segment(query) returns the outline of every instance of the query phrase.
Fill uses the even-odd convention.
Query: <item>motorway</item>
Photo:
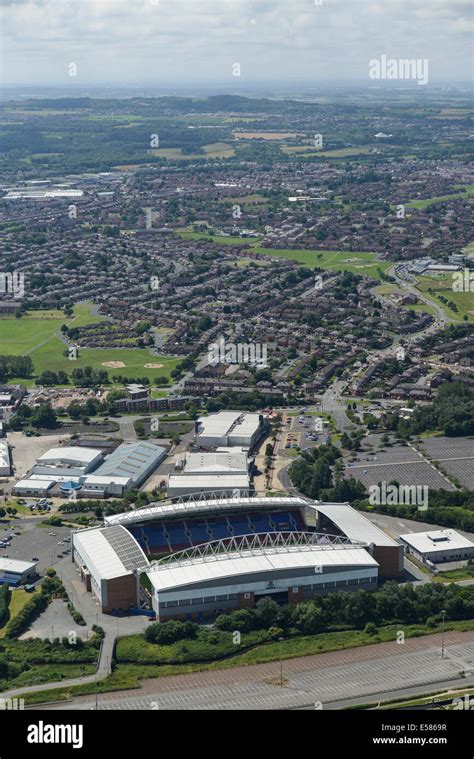
[[[441,638],[440,634],[408,639],[403,643],[390,642],[297,658],[284,661],[282,671],[278,662],[145,680],[141,689],[101,694],[98,700],[98,708],[104,710],[207,710],[326,709],[339,709],[350,704],[384,700],[446,687],[467,687],[474,684],[474,631],[462,632],[452,631],[445,634],[445,655],[441,657]],[[83,710],[96,708],[95,696],[81,696],[67,703],[53,704],[47,707],[54,710]]]

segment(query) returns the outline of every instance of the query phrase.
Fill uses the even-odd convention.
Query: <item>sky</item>
[[[245,87],[253,82],[302,82],[318,84],[328,81],[367,82],[369,61],[381,57],[429,60],[429,83],[467,82],[472,76],[473,46],[473,0],[0,0],[1,82],[3,86],[125,85],[144,84],[169,87],[197,82]]]

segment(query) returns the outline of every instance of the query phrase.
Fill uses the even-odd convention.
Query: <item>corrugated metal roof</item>
[[[110,579],[128,574],[135,569],[148,566],[149,562],[136,540],[123,526],[118,526],[80,531],[73,534],[73,543],[94,579],[98,582],[102,579]]]
[[[139,442],[135,443],[122,443],[114,452],[109,455],[101,466],[93,472],[94,476],[102,478],[105,477],[131,477],[136,480],[155,462],[159,462],[166,454],[165,449],[150,442]]]

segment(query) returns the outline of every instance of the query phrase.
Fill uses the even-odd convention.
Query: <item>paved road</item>
[[[255,710],[301,708],[312,704],[314,708],[340,708],[339,704],[350,699],[372,700],[382,698],[386,694],[401,696],[408,690],[449,682],[454,686],[466,686],[474,680],[474,632],[447,632],[445,638],[445,658],[441,657],[439,634],[418,638],[408,639],[402,644],[391,642],[283,661],[283,686],[280,680],[280,666],[279,662],[162,678],[144,681],[141,689],[100,695],[99,709],[116,710],[142,709],[147,710]],[[71,710],[95,708],[95,697],[83,696],[66,705],[54,705],[50,708]]]

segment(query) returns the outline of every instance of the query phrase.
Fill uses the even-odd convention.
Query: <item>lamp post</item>
[[[278,640],[280,644],[279,650],[280,652],[280,687],[283,687],[283,664],[282,645],[284,638],[279,636]]]
[[[441,658],[444,658],[444,652],[445,644],[444,646],[445,626],[445,619],[446,611],[444,608],[441,612],[442,616],[442,635],[441,654]]]

